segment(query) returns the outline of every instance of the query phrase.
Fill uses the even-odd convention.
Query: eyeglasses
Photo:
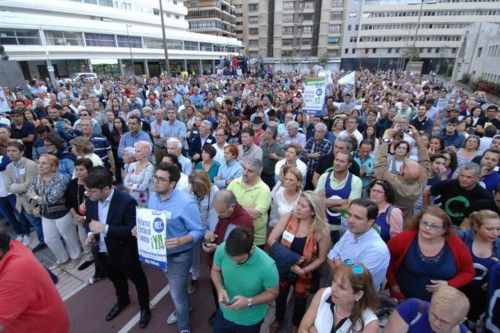
[[[80,116],[89,116],[89,114],[87,113],[80,113]]]
[[[162,177],[155,175],[153,175],[153,179],[157,181],[165,182],[169,182],[169,179],[167,178]]]
[[[423,220],[421,220],[420,223],[422,226],[427,227],[434,230],[439,230],[439,229],[443,228],[443,226],[439,226],[428,222]]]
[[[355,275],[359,275],[363,274],[364,270],[363,266],[359,265],[360,264],[355,264],[353,259],[347,259],[342,262],[347,265],[352,266],[352,271]]]
[[[386,192],[382,190],[374,189],[373,188],[371,189],[370,190],[371,193],[376,193],[383,194]]]

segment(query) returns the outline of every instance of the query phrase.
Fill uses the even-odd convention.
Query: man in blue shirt
[[[195,87],[193,89],[193,93],[190,97],[190,101],[192,105],[196,107],[197,111],[200,112],[203,106],[205,101],[204,96],[199,93],[199,88]]]
[[[154,175],[153,189],[154,193],[149,197],[148,208],[156,210],[169,212],[170,216],[167,222],[167,233],[166,242],[168,267],[166,274],[170,288],[170,293],[176,310],[168,317],[167,324],[173,324],[177,322],[179,332],[190,332],[189,317],[189,300],[187,279],[193,255],[192,245],[203,237],[205,231],[201,221],[199,210],[194,198],[185,192],[175,188],[180,178],[180,170],[174,164],[161,162]]]
[[[128,124],[129,132],[126,133],[121,137],[118,148],[118,157],[123,158],[125,147],[134,147],[135,143],[136,143],[142,140],[152,143],[149,135],[141,129],[141,121],[139,117],[132,114],[128,119]]]

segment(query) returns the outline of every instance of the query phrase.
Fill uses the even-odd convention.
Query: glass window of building
[[[113,35],[107,34],[85,33],[85,37],[86,45],[89,46],[95,46],[112,47],[116,47],[115,40],[115,36]]]
[[[117,39],[118,47],[127,47],[138,48],[142,48],[141,39],[140,37],[133,36],[129,36],[117,35]]]

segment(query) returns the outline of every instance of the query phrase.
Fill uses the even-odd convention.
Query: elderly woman
[[[335,270],[331,287],[320,289],[314,297],[305,315],[300,324],[299,333],[315,332],[319,333],[344,332],[377,333],[380,331],[378,318],[375,313],[378,306],[378,301],[371,275],[368,269],[361,264],[355,263],[348,259]]]
[[[207,173],[209,178],[213,182],[218,172],[220,165],[217,161],[214,161],[214,158],[217,152],[215,148],[211,145],[203,145],[201,153],[201,161],[195,165],[195,170],[202,170]]]
[[[94,167],[97,166],[102,166],[103,164],[102,160],[100,159],[98,155],[94,153],[94,146],[86,137],[81,136],[72,140],[71,143],[72,150],[71,151],[76,158],[76,159],[83,158],[87,158],[92,161]],[[73,178],[77,176],[74,173]]]
[[[467,246],[472,256],[473,263],[476,270],[476,275],[473,281],[461,290],[468,296],[471,306],[467,318],[470,322],[475,323],[486,310],[488,301],[487,297],[488,283],[493,266],[499,265],[500,253],[500,218],[498,214],[490,210],[479,210],[481,211],[471,213],[468,218],[465,227],[470,226],[470,229],[460,232],[460,236]]]
[[[460,288],[471,282],[474,276],[474,270],[471,255],[466,246],[460,238],[452,233],[452,225],[450,217],[440,208],[430,205],[415,217],[410,228],[395,236],[389,241],[388,246],[391,256],[387,277],[391,295],[399,300],[413,297],[429,301],[432,295],[440,286],[447,285]]]
[[[46,152],[57,157],[59,161],[58,166],[58,172],[64,175],[72,176],[74,171],[74,156],[69,152],[65,148],[65,141],[56,134],[54,133],[48,133],[45,137],[44,141],[44,145],[46,148]]]
[[[278,181],[282,171],[282,167],[285,165],[292,166],[298,168],[302,174],[304,179],[306,178],[307,170],[307,165],[302,161],[299,158],[302,148],[299,144],[292,143],[286,146],[285,158],[277,162],[275,166],[275,176]]]
[[[59,161],[56,156],[48,154],[42,154],[39,159],[38,164],[38,169],[39,173],[26,194],[33,204],[42,206],[42,223],[44,238],[47,245],[55,256],[57,261],[50,269],[54,269],[63,264],[68,263],[67,268],[71,268],[78,264],[81,252],[77,232],[73,222],[73,218],[67,207],[64,195],[70,179],[68,176],[58,173],[58,167]],[[71,262],[67,263],[70,258]]]
[[[282,216],[294,210],[297,206],[303,184],[303,175],[297,168],[288,166],[283,166],[283,175],[278,185],[276,185],[273,191],[269,224],[269,227],[274,227],[280,218]]]
[[[220,166],[217,175],[214,180],[214,184],[215,183],[219,189],[225,189],[233,179],[237,178],[242,176],[243,168],[240,163],[236,160],[239,154],[239,151],[237,146],[233,144],[224,147],[224,155],[225,163]]]
[[[403,218],[402,211],[394,205],[394,191],[391,184],[384,180],[375,180],[370,184],[368,192],[371,200],[377,204],[378,208],[378,215],[375,222],[380,232],[380,235],[385,242],[389,242],[389,239],[402,232],[403,228]]]
[[[465,295],[455,288],[448,286],[442,286],[433,295],[430,303],[416,299],[410,299],[398,305],[396,309],[392,314],[384,329],[384,333],[447,333],[452,332],[463,333],[470,332],[463,323],[470,305]]]
[[[209,226],[213,226],[217,224],[218,217],[214,207],[214,198],[219,189],[214,185],[211,182],[207,174],[201,170],[194,170],[189,177],[189,181],[191,192],[194,197],[195,198],[199,208],[201,220],[205,230],[209,230]],[[193,245],[193,256],[191,264],[191,269],[190,271],[192,276],[190,284],[188,287],[189,294],[194,294],[198,288],[198,282],[200,274],[200,266],[201,240]]]
[[[406,141],[403,140],[396,143],[393,148],[394,154],[388,160],[388,168],[392,174],[399,174],[402,166],[406,158],[409,154],[411,149],[410,144]]]
[[[276,256],[277,251],[286,251],[295,256],[299,259],[286,270],[280,270],[280,291],[276,303],[276,316],[275,321],[272,325],[272,331],[277,329],[283,322],[286,312],[288,292],[293,284],[294,288],[294,306],[292,320],[294,328],[298,327],[306,309],[306,301],[310,293],[314,293],[319,288],[319,278],[318,269],[325,262],[327,252],[330,246],[329,228],[326,219],[324,206],[319,196],[310,190],[301,194],[296,208],[293,212],[283,215],[273,229],[267,241],[268,245],[272,247],[272,256],[279,261]]]
[[[128,193],[137,201],[139,207],[146,207],[148,202],[149,194],[149,188],[151,184],[154,173],[154,166],[149,162],[148,158],[151,154],[152,150],[152,146],[150,142],[142,140],[134,144],[135,150],[135,157],[136,161],[131,163],[126,171],[123,184]]]

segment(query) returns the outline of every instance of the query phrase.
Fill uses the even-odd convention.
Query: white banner
[[[137,215],[136,219],[137,231],[137,237],[139,257],[142,262],[156,267],[164,271],[167,271],[167,253],[165,245],[167,221],[171,214],[170,212],[160,211],[144,208],[137,208]]]
[[[316,77],[312,78],[304,78],[304,88],[303,97],[305,104],[304,110],[307,114],[314,115],[322,115],[323,106],[325,99],[326,84],[327,80],[325,77]]]
[[[355,83],[355,73],[354,71],[349,74],[345,75],[345,76],[338,80],[338,84],[340,84],[347,85],[345,84],[354,85]]]

